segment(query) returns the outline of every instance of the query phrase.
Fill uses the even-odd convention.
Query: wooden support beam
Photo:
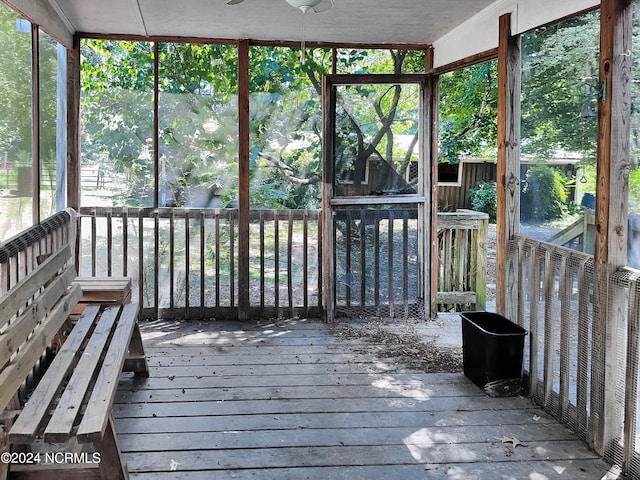
[[[160,146],[159,133],[160,129],[159,108],[159,42],[154,42],[153,47],[153,62],[154,66],[153,73],[154,78],[153,83],[153,141],[154,183],[154,208],[158,208],[160,199],[160,159],[159,152]]]
[[[497,252],[496,279],[496,311],[515,322],[517,314],[517,290],[514,286],[517,279],[516,262],[507,262],[507,242],[515,234],[519,233],[520,207],[520,96],[521,86],[520,63],[520,36],[511,36],[511,14],[504,14],[499,19],[498,76],[498,144],[497,169],[497,231],[496,248]]]
[[[32,208],[33,212],[32,221],[34,225],[40,222],[40,193],[41,173],[40,136],[41,132],[40,125],[40,72],[39,63],[40,53],[39,30],[36,24],[31,24],[32,64],[32,96],[31,100],[32,108],[32,200]]]
[[[626,264],[629,158],[632,59],[630,54],[632,46],[632,0],[603,0],[601,4],[600,47],[600,82],[602,86],[598,107],[597,175],[594,266],[593,337],[591,384],[591,419],[589,431],[589,442],[599,454],[611,453],[616,446],[622,430],[622,407],[620,399],[616,398],[616,390],[623,374],[624,357],[617,344],[624,332],[624,293],[622,289],[610,289],[608,280],[611,274]]]
[[[67,206],[77,210],[80,206],[80,185],[81,181],[80,174],[80,40],[78,35],[74,36],[73,48],[67,50]]]
[[[323,165],[322,216],[322,258],[321,262],[322,276],[322,301],[323,317],[326,322],[330,323],[334,322],[335,308],[335,266],[333,261],[334,235],[334,226],[330,211],[330,202],[333,195],[333,158],[334,140],[333,135],[336,105],[335,96],[331,94],[332,86],[326,74],[323,78],[322,93],[322,115],[323,119],[322,148]]]
[[[249,164],[250,160],[250,135],[249,98],[250,94],[249,83],[249,40],[241,40],[238,45],[238,89],[239,159],[239,200],[238,249],[238,318],[243,321],[249,318],[249,238],[250,180]]]
[[[435,318],[437,314],[438,302],[437,296],[438,288],[438,219],[437,215],[438,205],[438,124],[439,91],[440,79],[439,75],[431,75],[427,88],[429,92],[428,104],[429,111],[427,131],[429,135],[424,141],[425,147],[424,157],[425,161],[424,175],[426,176],[424,183],[424,195],[428,200],[427,206],[429,218],[429,229],[424,231],[430,235],[423,240],[426,244],[424,251],[425,263],[431,267],[425,274],[425,289],[429,288],[424,293],[425,302],[429,302],[425,309],[430,316]],[[426,50],[425,61],[426,72],[433,70],[434,60],[434,49],[431,47]]]

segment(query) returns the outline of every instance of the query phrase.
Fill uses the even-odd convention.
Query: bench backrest
[[[30,272],[0,297],[0,413],[8,406],[43,354],[51,344],[82,295],[81,286],[72,284],[76,274],[70,247],[66,244],[46,258],[43,262]]]

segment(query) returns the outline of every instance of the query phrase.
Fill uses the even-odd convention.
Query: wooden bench
[[[89,305],[74,324],[69,316],[83,294],[80,285],[74,282],[76,275],[69,246],[65,245],[50,256],[0,297],[0,409],[2,413],[0,431],[0,450],[10,462],[0,462],[0,478],[33,478],[62,479],[81,478],[128,479],[127,467],[121,456],[115,432],[112,406],[122,371],[132,371],[139,376],[148,376],[148,368],[137,323],[139,304],[115,305]],[[26,392],[29,401],[22,401]]]

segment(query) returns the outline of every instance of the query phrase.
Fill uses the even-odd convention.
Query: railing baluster
[[[185,282],[184,280],[185,290],[185,308],[186,314],[189,319],[190,315],[190,266],[191,262],[190,251],[190,214],[188,208],[185,212],[184,226],[185,230],[184,234],[185,241],[184,252],[185,250],[184,259],[185,264],[184,266]]]
[[[545,291],[544,331],[544,372],[543,376],[544,386],[544,406],[549,409],[552,407],[553,377],[553,360],[554,322],[553,313],[554,297],[553,299],[554,289],[555,271],[553,259],[554,250],[550,248],[546,248],[545,255]]]
[[[274,302],[277,314],[279,316],[280,308],[280,298],[279,293],[280,281],[280,261],[279,263],[280,256],[279,233],[279,219],[277,215],[277,210],[272,211],[274,222]]]
[[[393,276],[394,266],[394,214],[393,210],[389,210],[388,215],[388,265],[388,291],[389,313],[390,318],[395,318],[394,301],[394,280]]]
[[[172,208],[169,217],[169,263],[168,267],[169,271],[169,308],[173,310],[176,306],[175,295],[175,285],[176,281],[175,274],[175,263],[176,265],[175,257],[176,253],[175,244],[175,214],[176,210]]]
[[[128,208],[124,206],[122,213],[122,225],[123,237],[122,242],[123,246],[122,251],[123,251],[122,262],[123,262],[122,273],[123,276],[128,276],[128,260],[129,256],[128,243]]]
[[[113,275],[113,233],[112,216],[112,212],[107,212],[106,218],[107,226],[106,224],[107,236],[107,276],[110,277]]]
[[[230,276],[230,290],[229,294],[230,298],[230,307],[233,309],[235,306],[235,224],[234,213],[230,210],[228,214],[229,228],[229,239],[230,243],[229,247],[230,255],[229,261],[230,263],[229,268]]]
[[[323,264],[322,260],[323,252],[323,228],[322,215],[318,212],[316,212],[315,217],[317,228],[317,249],[316,253],[317,275],[317,307],[319,311],[323,308],[324,303],[323,296],[324,295],[323,288]]]
[[[531,248],[530,267],[530,318],[529,322],[530,336],[530,391],[534,396],[538,396],[538,347],[538,307],[540,295],[540,284],[539,280],[540,266],[540,255],[538,249],[538,245],[534,244]]]
[[[157,318],[159,314],[159,277],[160,264],[159,259],[160,239],[159,216],[159,212],[156,208],[153,212],[154,230],[154,269],[153,281],[154,295],[154,301],[155,317]]]
[[[309,228],[308,222],[309,218],[309,214],[306,209],[303,213],[303,266],[302,270],[303,274],[303,307],[304,315],[307,316],[309,315],[309,297],[308,290],[309,286],[308,281],[308,270],[309,266],[308,257],[309,254],[308,249],[308,244]]]
[[[640,274],[635,273],[629,281],[629,307],[627,317],[627,351],[625,385],[625,400],[623,434],[623,474],[628,475],[631,469],[631,465],[636,453],[638,385],[639,340],[640,330],[639,326],[640,316]]]
[[[374,242],[373,246],[374,252],[374,302],[376,309],[376,316],[381,316],[380,305],[380,282],[381,278],[380,273],[380,248],[381,250],[380,223],[382,221],[381,210],[376,208],[374,211]]]
[[[259,232],[260,238],[259,242],[260,248],[260,307],[261,315],[264,315],[265,301],[265,257],[266,253],[265,248],[265,216],[264,211],[260,211],[259,220]]]
[[[366,304],[366,277],[367,273],[366,262],[366,230],[365,211],[361,208],[359,212],[360,216],[360,265],[359,269],[360,273],[360,305],[364,307]]]
[[[409,252],[409,218],[407,209],[403,209],[403,299],[405,310],[405,318],[409,317]]]
[[[91,268],[92,276],[97,276],[97,251],[96,253],[97,245],[97,240],[96,213],[95,208],[91,217]]]
[[[221,286],[220,278],[220,212],[216,210],[215,215],[215,256],[214,254],[215,262],[215,307],[219,308],[221,306],[220,299],[220,284]]]
[[[559,286],[560,296],[560,382],[559,387],[560,399],[560,419],[565,422],[569,419],[570,391],[570,312],[570,308],[573,280],[571,265],[569,261],[570,255],[566,252],[562,254],[560,266],[560,284]]]
[[[589,308],[589,304],[591,300],[590,276],[588,272],[587,267],[591,260],[588,256],[581,261],[578,271],[578,335],[577,362],[577,429],[586,439],[588,424],[588,401],[589,397],[588,392],[589,385],[588,374],[589,371],[588,366],[590,356],[589,341],[589,325],[590,319]]]
[[[144,301],[144,293],[146,277],[146,273],[144,267],[145,250],[144,247],[144,217],[142,209],[138,209],[138,251],[139,291],[139,304],[142,306],[149,306]]]
[[[288,299],[288,304],[290,315],[295,316],[294,308],[293,303],[293,283],[292,279],[293,271],[292,267],[293,253],[293,228],[294,224],[293,217],[293,210],[289,210],[288,220],[288,224],[287,263],[287,277]]]
[[[200,245],[200,315],[203,319],[205,315],[205,298],[206,285],[205,281],[206,275],[205,265],[206,261],[205,249],[206,245],[205,225],[206,221],[205,216],[205,210],[201,208],[200,213],[199,225]]]
[[[347,307],[351,305],[352,283],[353,276],[351,259],[352,243],[352,222],[350,213],[348,210],[346,213],[345,256],[345,275],[344,279],[346,302]]]

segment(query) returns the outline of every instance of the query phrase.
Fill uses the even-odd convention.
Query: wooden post
[[[608,277],[627,261],[627,229],[630,123],[630,95],[632,59],[630,54],[632,46],[632,0],[603,0],[601,4],[600,49],[600,81],[601,87],[598,108],[597,180],[595,222],[593,325],[591,388],[591,419],[589,433],[589,442],[598,453],[605,454],[615,447],[622,430],[621,402],[616,397],[616,390],[619,384],[619,375],[623,375],[624,356],[617,346],[618,341],[624,330],[624,293],[622,289],[614,290],[609,288]]]
[[[438,267],[438,180],[438,111],[440,76],[432,75],[428,84],[429,96],[428,102],[429,108],[429,119],[428,130],[430,137],[430,141],[424,140],[425,148],[424,156],[426,164],[424,170],[425,179],[424,184],[424,194],[428,201],[426,206],[430,229],[424,229],[429,236],[423,240],[426,244],[423,250],[425,258],[425,264],[430,267],[425,274],[425,286],[424,299],[430,304],[425,307],[425,311],[433,318],[437,317]],[[434,61],[434,50],[431,46],[426,52],[426,72],[433,71]]]
[[[74,35],[73,48],[67,51],[67,206],[74,209],[78,210],[80,206],[80,88],[80,44],[79,35]]]
[[[41,133],[40,124],[40,67],[39,62],[40,54],[39,31],[38,25],[31,23],[32,63],[32,209],[33,211],[32,224],[36,224],[40,223],[40,206],[41,170],[40,137]]]
[[[322,299],[323,317],[326,322],[333,323],[335,316],[335,266],[333,262],[334,234],[334,227],[330,202],[333,195],[333,153],[334,143],[333,134],[336,103],[330,91],[332,87],[326,74],[323,78],[322,100],[323,132],[322,150],[323,164],[322,217],[322,258],[321,262],[322,276]]]
[[[496,250],[497,255],[496,276],[496,311],[514,321],[517,317],[517,289],[515,283],[517,279],[517,261],[509,262],[507,256],[507,242],[515,234],[519,233],[520,202],[520,182],[519,178],[520,156],[520,93],[521,89],[520,66],[520,36],[511,36],[511,14],[504,14],[499,19],[498,76],[498,144],[497,169],[497,227]]]
[[[159,42],[155,41],[153,45],[153,61],[154,65],[153,74],[154,75],[153,86],[153,144],[154,180],[154,197],[153,204],[154,208],[158,208],[160,201],[160,160],[159,151],[160,147],[159,136],[160,127],[159,108]]]
[[[239,196],[238,245],[238,320],[247,320],[249,315],[249,242],[250,174],[249,170],[250,140],[249,95],[249,40],[241,40],[238,45],[238,95],[239,151]]]

